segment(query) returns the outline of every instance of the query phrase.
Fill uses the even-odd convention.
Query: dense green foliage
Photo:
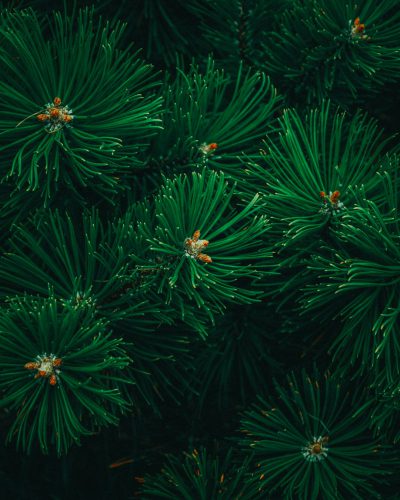
[[[125,353],[120,339],[112,338],[107,323],[101,320],[93,320],[92,312],[60,305],[53,297],[39,301],[27,296],[22,299],[12,301],[0,317],[0,361],[2,366],[1,385],[4,390],[1,405],[11,409],[20,409],[9,431],[9,440],[15,436],[19,445],[29,451],[38,439],[42,451],[47,452],[50,444],[56,447],[58,454],[66,451],[72,442],[79,442],[80,435],[92,434],[95,427],[119,422],[116,415],[128,406],[121,395],[120,386],[130,382],[123,369],[128,365],[129,359]]]
[[[208,456],[206,449],[194,450],[190,453],[185,453],[184,457],[168,456],[166,464],[159,475],[154,478],[144,478],[143,498],[158,498],[190,500],[194,498],[215,500],[222,499],[242,498],[246,500],[257,498],[256,494],[247,492],[245,475],[248,471],[248,460],[243,464],[238,464],[234,462],[232,450],[223,450],[225,455],[222,460],[218,457]]]
[[[113,25],[94,20],[92,12],[87,9],[73,18],[57,13],[49,18],[48,26],[44,27],[43,22],[33,11],[6,13],[3,17],[3,27],[0,33],[2,44],[0,55],[0,68],[3,78],[0,83],[1,106],[0,129],[3,176],[14,178],[18,189],[40,190],[45,202],[61,189],[89,188],[105,194],[121,188],[118,175],[141,166],[141,162],[136,159],[137,153],[159,124],[156,114],[160,109],[161,101],[150,94],[144,96],[155,84],[150,66],[145,64],[132,52],[121,44],[124,28],[120,23]],[[57,106],[56,99],[62,101]]]
[[[368,0],[359,4],[345,0],[293,0],[288,8],[280,17],[265,46],[266,66],[267,72],[277,81],[292,103],[298,100],[309,103],[318,102],[325,97],[329,96],[334,100],[346,105],[364,102],[372,95],[381,92],[386,83],[399,80],[399,26],[400,12],[397,0],[384,0],[380,1]]]
[[[369,428],[369,413],[359,412],[355,417],[354,404],[360,404],[364,398],[360,391],[354,390],[352,394],[341,387],[346,383],[341,379],[336,380],[315,374],[310,377],[304,373],[298,377],[288,376],[288,389],[277,386],[277,400],[267,401],[261,398],[259,404],[247,411],[242,421],[242,430],[246,436],[243,440],[243,445],[253,449],[258,466],[258,474],[249,485],[249,490],[275,492],[281,498],[293,498],[306,499],[323,497],[340,499],[353,498],[362,499],[367,495],[371,498],[379,496],[370,483],[381,481],[380,475],[389,472],[392,464],[390,454],[385,455],[385,449],[380,447],[378,441],[372,438]],[[370,455],[374,453],[374,461],[370,460]]]
[[[380,498],[398,500],[400,463],[400,218],[399,133],[400,7],[395,0],[338,1],[320,0],[132,0],[53,0],[7,0],[0,3],[0,420],[5,447],[0,450],[0,487],[4,497],[56,499],[80,498],[261,499],[322,500]]]

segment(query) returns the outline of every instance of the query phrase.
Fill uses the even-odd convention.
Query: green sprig
[[[61,186],[77,191],[86,187],[105,197],[122,188],[118,176],[141,166],[136,154],[147,144],[148,139],[159,125],[160,99],[151,94],[156,83],[150,66],[145,64],[130,47],[120,48],[124,25],[120,23],[113,25],[94,20],[92,10],[86,9],[71,17],[60,13],[53,13],[46,24],[31,9],[5,13],[0,33],[2,44],[0,52],[0,69],[4,77],[0,83],[0,151],[2,155],[3,175],[13,179],[20,189],[39,190],[46,203]],[[51,123],[50,118],[40,122],[37,118],[53,108],[54,98],[61,98],[60,113],[67,107],[72,112],[70,122]]]
[[[122,341],[111,337],[106,321],[94,318],[92,311],[65,308],[53,298],[37,300],[27,297],[11,301],[8,307],[0,310],[0,361],[2,368],[0,376],[0,386],[3,392],[1,404],[16,416],[9,430],[8,440],[16,440],[18,446],[29,452],[38,445],[45,454],[53,447],[59,454],[65,453],[72,443],[79,444],[81,436],[90,435],[103,426],[118,424],[118,415],[127,410],[129,402],[121,396],[121,388],[131,382],[125,371],[130,361],[124,350]],[[62,361],[53,371],[55,382],[50,383],[50,374],[37,378],[40,368],[27,368],[26,363],[39,363],[38,358],[53,357]]]
[[[370,433],[370,414],[365,411],[354,416],[356,408],[364,402],[364,398],[359,390],[350,391],[343,385],[344,381],[321,376],[316,373],[309,377],[303,372],[302,376],[289,375],[287,387],[276,385],[278,398],[260,399],[259,403],[245,413],[242,423],[242,431],[246,434],[241,444],[247,449],[252,449],[255,454],[255,460],[259,465],[249,485],[249,490],[254,490],[260,495],[275,494],[284,499],[300,499],[315,500],[321,497],[340,499],[352,498],[363,499],[367,495],[371,498],[379,498],[376,488],[377,483],[382,481],[382,476],[390,473],[393,457],[386,453],[384,447],[380,448],[379,443]]]

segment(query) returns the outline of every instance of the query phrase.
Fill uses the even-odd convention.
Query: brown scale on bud
[[[354,20],[353,24],[353,28],[354,33],[361,34],[364,32],[365,28],[365,24],[362,24],[359,17],[358,17]]]
[[[322,452],[322,447],[321,443],[317,442],[318,443],[314,443],[311,447],[311,453],[316,454],[318,454]]]
[[[53,118],[58,118],[60,114],[60,110],[56,108],[52,108],[51,110],[50,108],[50,117]]]
[[[202,262],[207,263],[211,263],[212,261],[211,257],[206,254],[200,253],[199,255],[198,253],[197,259],[201,261]]]
[[[211,257],[204,253],[203,254],[203,250],[209,245],[209,240],[200,240],[200,231],[196,230],[191,238],[186,238],[184,245],[185,250],[186,254],[192,258],[200,261],[204,263],[211,263],[212,261]]]
[[[24,365],[25,370],[26,369],[31,370],[37,369],[39,367],[38,363],[34,362],[29,362]]]

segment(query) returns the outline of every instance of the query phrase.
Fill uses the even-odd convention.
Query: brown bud
[[[199,260],[205,263],[211,263],[212,261],[211,257],[205,254],[201,253],[197,255],[198,260]]]
[[[39,365],[35,362],[29,362],[24,365],[24,368],[31,370],[37,369]]]

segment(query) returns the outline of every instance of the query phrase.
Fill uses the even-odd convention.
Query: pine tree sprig
[[[141,211],[146,218],[142,223],[139,219],[134,243],[133,258],[138,269],[148,270],[147,286],[157,290],[168,304],[172,304],[179,310],[184,310],[186,301],[191,301],[200,308],[207,309],[211,315],[213,309],[222,310],[225,303],[251,303],[259,300],[260,293],[241,286],[241,282],[248,283],[268,273],[268,258],[272,255],[261,238],[268,230],[268,223],[264,216],[258,215],[261,200],[258,194],[242,208],[234,208],[235,186],[228,183],[223,174],[204,169],[200,172],[164,180],[164,184],[154,201],[154,208]]]
[[[232,75],[226,74],[217,68],[213,59],[209,58],[203,71],[193,62],[188,72],[184,67],[178,67],[176,78],[165,85],[164,96],[166,110],[163,116],[163,128],[154,140],[149,151],[148,164],[165,168],[178,173],[187,170],[200,169],[205,165],[218,171],[223,171],[239,183],[243,181],[242,174],[243,167],[237,157],[245,153],[249,155],[258,153],[258,143],[274,122],[274,116],[280,105],[280,98],[264,72],[247,70],[241,63]],[[244,181],[243,188],[248,187]]]
[[[371,498],[380,498],[376,488],[378,482],[382,482],[382,476],[389,474],[394,464],[393,458],[370,432],[370,412],[361,412],[355,417],[355,409],[366,400],[359,390],[349,391],[342,380],[337,380],[315,373],[309,377],[304,371],[301,376],[290,375],[286,386],[276,385],[277,397],[266,400],[260,397],[258,404],[246,412],[242,420],[242,430],[245,434],[241,445],[254,451],[257,470],[249,483],[249,490],[254,489],[259,495],[274,494],[285,499],[302,499],[315,500],[321,497],[340,499],[352,498],[363,499],[367,495]]]
[[[53,297],[46,299],[34,299],[27,297],[10,301],[8,307],[0,310],[0,362],[2,367],[0,386],[3,392],[0,404],[15,416],[9,431],[8,440],[16,440],[17,445],[28,452],[38,445],[45,454],[54,448],[59,455],[66,452],[72,443],[79,444],[81,436],[90,435],[103,426],[116,425],[120,414],[128,409],[129,401],[122,397],[120,387],[132,383],[125,371],[130,361],[125,352],[122,341],[111,337],[107,322],[94,318],[92,311],[67,309]]]
[[[320,107],[312,110],[304,116],[292,109],[287,109],[279,120],[278,131],[269,135],[265,142],[260,164],[253,162],[247,167],[261,184],[258,189],[269,197],[265,206],[273,224],[273,231],[282,234],[284,246],[323,234],[324,228],[336,220],[340,220],[346,209],[351,208],[356,200],[354,190],[366,186],[372,190],[379,180],[374,174],[380,169],[383,152],[389,148],[389,138],[384,137],[375,120],[360,111],[351,116],[325,101]]]
[[[241,464],[235,463],[233,452],[230,448],[223,459],[208,453],[206,449],[202,448],[199,450],[195,449],[190,453],[185,453],[183,457],[169,455],[161,472],[157,476],[145,475],[142,491],[145,498],[164,498],[169,499],[174,498],[182,500],[202,499],[219,500],[238,498],[248,500],[258,498],[253,494],[248,492],[246,487],[245,478],[249,463],[248,459]]]
[[[295,0],[281,16],[279,25],[264,45],[267,71],[282,92],[284,91],[289,101],[311,104],[319,103],[325,98],[330,98],[338,103],[346,105],[364,102],[373,95],[379,93],[387,83],[398,81],[400,47],[399,42],[399,24],[400,14],[396,0],[366,1],[361,5],[354,1],[341,0],[333,2],[329,0]]]
[[[77,194],[81,188],[89,188],[106,197],[120,189],[119,175],[142,165],[136,154],[143,148],[159,126],[160,99],[154,96],[155,79],[151,67],[143,62],[129,47],[120,49],[124,26],[121,22],[113,25],[94,20],[93,10],[87,9],[79,11],[74,18],[58,12],[51,15],[46,24],[32,9],[4,13],[0,35],[3,41],[0,53],[0,69],[5,78],[0,83],[0,150],[3,160],[3,176],[13,179],[20,189],[40,191],[46,203],[60,188],[71,189]]]

